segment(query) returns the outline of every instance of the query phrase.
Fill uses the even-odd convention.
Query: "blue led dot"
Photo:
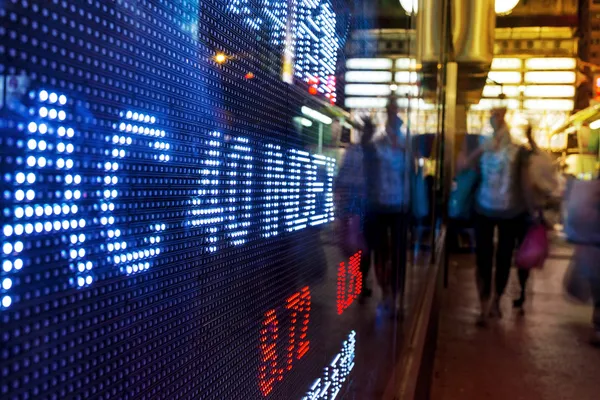
[[[15,198],[17,201],[21,201],[24,200],[25,196],[25,192],[22,190],[17,190],[15,193]],[[19,218],[18,215],[17,218]]]
[[[67,99],[65,95],[60,95],[58,100],[60,105],[65,105],[67,101]]]
[[[13,227],[10,225],[5,225],[3,228],[3,232],[6,237],[10,237],[13,233]]]
[[[48,99],[50,103],[54,103],[57,102],[58,98],[58,96],[57,94],[52,92],[51,94],[50,92]]]
[[[39,109],[39,113],[40,117],[45,118],[48,114],[48,109],[46,107],[42,107]]]
[[[38,131],[42,134],[43,134],[47,133],[48,129],[47,125],[43,123],[38,126]]]
[[[5,278],[2,282],[2,288],[6,290],[9,290],[12,286],[12,280],[9,278]]]
[[[39,92],[39,97],[40,101],[44,102],[45,101],[48,99],[48,92],[44,90],[43,90]]]
[[[14,231],[15,235],[19,236],[23,234],[24,230],[24,229],[23,225],[19,224],[16,224],[14,228]]]
[[[2,264],[2,268],[4,272],[9,272],[11,271],[13,267],[13,263],[9,260],[4,260]]]
[[[22,259],[15,259],[14,262],[14,267],[16,270],[20,270],[23,266],[23,262]]]
[[[4,254],[8,254],[12,253],[13,249],[13,247],[11,243],[6,242],[6,243],[3,244],[3,250]]]
[[[20,172],[16,174],[15,177],[16,182],[20,184],[24,183],[26,178],[25,174],[21,172]]]
[[[12,300],[10,296],[7,295],[2,298],[2,306],[6,308],[10,306],[12,304]]]
[[[31,173],[33,172],[27,174],[27,181],[30,185],[31,184],[35,183],[36,179],[36,177],[35,173]]]

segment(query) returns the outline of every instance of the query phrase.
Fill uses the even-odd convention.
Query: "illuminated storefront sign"
[[[573,109],[574,105],[576,74],[576,60],[572,58],[561,57],[531,58],[522,59],[498,57],[493,60],[491,70],[488,75],[488,84],[484,87],[483,96],[479,103],[473,106],[473,110],[487,110],[502,103],[510,109],[518,110],[522,109],[546,111],[569,111]],[[502,94],[508,99],[503,102],[498,102],[497,98]]]
[[[398,103],[401,108],[409,108],[431,109],[432,105],[425,103],[422,99],[418,99],[419,91],[419,82],[418,65],[415,59],[407,58],[399,58],[395,59],[387,58],[355,58],[347,60],[346,66],[348,70],[345,77],[347,83],[345,87],[345,106],[351,109],[370,108],[375,109],[384,107],[387,102],[386,98],[393,94],[399,97]]]

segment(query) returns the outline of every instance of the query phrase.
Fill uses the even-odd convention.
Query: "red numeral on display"
[[[283,370],[278,367],[277,352],[276,347],[278,339],[278,322],[275,310],[269,310],[265,315],[260,332],[260,348],[261,356],[259,370],[259,388],[265,397],[271,392],[276,381],[282,380],[283,376]]]
[[[263,396],[270,395],[277,381],[283,381],[284,373],[290,371],[293,367],[295,360],[299,360],[308,352],[310,343],[307,335],[310,315],[311,301],[310,288],[306,286],[291,296],[286,300],[285,307],[287,313],[289,324],[287,328],[288,333],[285,348],[286,355],[284,363],[280,365],[277,346],[279,339],[279,324],[276,310],[272,309],[266,312],[263,319],[260,332],[259,346],[261,355],[259,369],[259,388]]]
[[[340,263],[338,270],[337,291],[337,312],[339,316],[349,307],[360,294],[362,290],[362,273],[360,270],[360,265],[362,254],[361,250],[351,256],[347,264],[344,262]]]

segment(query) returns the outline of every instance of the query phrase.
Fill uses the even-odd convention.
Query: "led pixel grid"
[[[334,220],[332,189],[336,160],[307,149],[291,123],[307,100],[281,79],[281,58],[290,37],[295,56],[294,71],[300,81],[318,77],[320,92],[335,97],[334,73],[343,39],[335,12],[346,7],[342,1],[269,2],[212,0],[12,0],[0,3],[0,78],[4,86],[0,108],[0,155],[2,195],[2,246],[0,278],[0,319],[2,326],[0,354],[0,399],[69,398],[224,399],[243,393],[249,398],[303,396],[314,377],[303,372],[323,369],[310,350],[324,316],[313,313],[310,285],[323,281],[325,266],[312,256],[322,230]],[[214,54],[221,50],[232,57],[221,66],[214,63]],[[260,346],[264,328],[267,342],[274,341],[275,354]],[[264,367],[276,354],[279,367]]]

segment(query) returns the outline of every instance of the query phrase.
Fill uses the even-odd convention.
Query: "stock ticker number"
[[[362,252],[360,251],[351,256],[348,262],[341,262],[338,268],[337,283],[337,312],[340,316],[358,297],[362,290],[362,272],[360,271],[360,267]]]
[[[277,383],[283,380],[286,374],[293,369],[295,361],[299,360],[308,352],[310,344],[307,334],[310,316],[311,302],[310,290],[308,286],[295,293],[286,300],[284,308],[279,313],[285,313],[283,320],[287,322],[280,331],[280,326],[277,309],[272,309],[266,312],[261,325],[259,343],[260,354],[259,377],[259,389],[264,396],[269,395]],[[278,346],[281,341],[282,345]]]
[[[172,160],[173,144],[158,118],[142,110],[121,110],[109,124],[110,129],[95,137],[101,150],[101,161],[91,161],[81,145],[83,133],[73,121],[82,111],[64,94],[47,89],[29,93],[29,118],[17,127],[20,138],[7,142],[18,156],[7,158],[4,180],[6,189],[3,194],[5,198],[1,272],[0,309],[8,309],[21,296],[12,293],[20,283],[19,271],[43,263],[54,266],[66,259],[70,273],[67,282],[37,291],[35,298],[70,287],[81,288],[92,285],[96,280],[117,275],[135,275],[150,269],[165,249],[165,234],[174,229],[184,229],[203,240],[202,252],[207,254],[260,239],[269,238],[329,222],[334,219],[332,191],[335,159],[271,143],[252,143],[244,137],[228,137],[217,131],[210,132],[202,144],[204,151],[194,166],[196,188],[190,190],[178,223],[161,220],[159,212],[137,218],[135,207],[123,217],[123,196],[140,196],[132,187],[132,180],[122,168],[137,154],[135,162],[147,165],[168,165]],[[163,176],[155,180],[158,185],[169,186],[173,176]],[[130,151],[133,147],[147,149],[143,153]],[[142,209],[151,205],[140,198]],[[128,223],[143,220],[130,229]],[[160,197],[164,192],[154,191]],[[96,273],[100,267],[104,274]]]

